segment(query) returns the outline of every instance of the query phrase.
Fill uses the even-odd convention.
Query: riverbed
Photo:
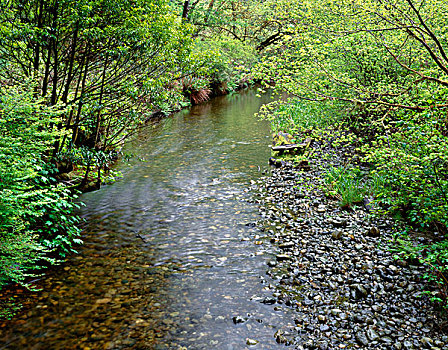
[[[245,91],[240,94],[215,98],[209,102],[181,112],[146,127],[123,151],[133,157],[128,161],[122,160],[116,166],[124,177],[98,191],[84,194],[81,199],[86,205],[80,213],[84,220],[83,237],[85,243],[66,264],[49,275],[42,284],[44,289],[33,308],[14,319],[1,336],[0,349],[243,349],[277,349],[285,346],[276,342],[274,335],[277,331],[288,332],[294,327],[294,318],[290,309],[275,303],[265,265],[273,256],[272,248],[259,239],[260,232],[255,224],[259,218],[257,207],[248,188],[252,182],[269,171],[267,162],[271,137],[268,123],[253,117],[259,108],[269,97],[258,98],[255,91]]]

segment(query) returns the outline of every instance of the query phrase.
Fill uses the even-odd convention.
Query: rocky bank
[[[295,168],[287,165],[273,171],[272,175],[252,184],[253,190],[257,191],[262,219],[260,225],[265,239],[278,247],[277,255],[268,262],[269,267],[267,274],[277,282],[271,285],[275,298],[272,302],[296,309],[296,334],[276,333],[277,342],[292,346],[296,349],[341,349],[345,348],[364,349],[448,349],[448,337],[442,330],[443,320],[422,290],[432,289],[421,278],[426,267],[404,260],[395,259],[388,243],[393,238],[391,227],[392,222],[387,219],[381,221],[371,218],[367,207],[356,206],[347,211],[341,208],[338,201],[325,197],[319,188],[326,166],[343,164],[350,149],[336,144],[332,138],[312,144],[314,156],[306,168]]]

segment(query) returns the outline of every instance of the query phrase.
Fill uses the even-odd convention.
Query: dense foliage
[[[79,219],[71,214],[76,205],[70,202],[72,197],[65,186],[57,183],[53,176],[54,170],[46,161],[45,156],[61,133],[54,126],[61,112],[54,108],[47,107],[43,101],[35,98],[32,88],[24,86],[1,87],[0,118],[0,191],[0,287],[9,281],[23,282],[30,270],[38,269],[42,263],[55,261],[47,254],[58,248],[61,255],[70,251],[73,243],[79,243],[79,230],[75,225]]]
[[[447,232],[448,151],[447,147],[448,127],[447,109],[448,93],[448,36],[446,22],[448,7],[444,1],[378,1],[360,0],[336,2],[319,1],[283,1],[278,4],[276,17],[281,21],[288,12],[289,33],[265,50],[263,59],[257,68],[258,76],[264,80],[264,86],[289,93],[290,99],[265,107],[261,113],[271,120],[276,129],[296,133],[306,130],[328,130],[337,125],[356,134],[353,143],[357,148],[355,158],[370,166],[370,177],[381,183],[374,192],[378,215],[391,214],[397,219],[397,251],[419,259],[434,273],[428,276],[442,286],[442,293],[434,297],[447,305]],[[327,181],[332,191],[358,202],[366,193],[371,193],[353,172],[347,173],[345,169],[334,169],[328,172]],[[350,167],[356,169],[361,162],[352,160]]]
[[[67,144],[77,145],[84,144],[97,149],[106,150],[120,143],[128,134],[132,133],[164,96],[164,87],[175,77],[194,67],[184,67],[184,61],[191,51],[192,42],[188,28],[180,23],[177,17],[169,12],[169,7],[164,0],[118,1],[99,1],[89,0],[78,2],[55,0],[51,1],[38,0],[29,2],[11,1],[1,3],[2,23],[0,34],[0,62],[4,62],[0,75],[5,83],[12,83],[31,76],[37,83],[37,93],[46,99],[51,106],[61,103],[68,107],[57,123],[58,129],[70,131],[62,136],[53,147],[55,155]]]

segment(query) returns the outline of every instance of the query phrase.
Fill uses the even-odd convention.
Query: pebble
[[[234,324],[238,324],[246,322],[249,319],[246,317],[238,316],[234,316],[232,319],[232,320]]]
[[[437,347],[442,349],[448,346],[448,339],[433,326],[439,322],[437,313],[428,299],[418,292],[424,288],[421,266],[412,267],[404,260],[396,260],[384,242],[392,239],[390,219],[371,219],[370,214],[364,207],[354,207],[349,211],[343,211],[336,200],[328,199],[319,192],[319,180],[329,164],[315,159],[315,163],[310,170],[301,172],[288,166],[273,170],[272,175],[259,182],[259,193],[260,215],[264,218],[258,227],[263,227],[273,245],[288,253],[277,253],[275,263],[268,262],[268,274],[279,284],[273,286],[280,304],[287,300],[289,304],[296,307],[298,331],[293,343],[299,349],[371,348],[402,350]],[[332,165],[345,164],[342,156],[338,154],[330,157]],[[276,334],[277,342],[285,340]],[[331,152],[324,148],[316,152]]]
[[[333,230],[332,237],[333,239],[337,240],[341,238],[343,233],[343,232],[339,230],[335,230],[334,232]]]
[[[254,346],[258,344],[260,342],[254,339],[248,338],[246,340],[246,344],[250,346]]]
[[[284,254],[280,254],[276,256],[277,261],[281,261],[292,260],[292,257],[288,255]]]

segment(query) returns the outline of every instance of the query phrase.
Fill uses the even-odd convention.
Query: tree
[[[435,107],[446,108],[446,93],[448,84],[447,37],[445,22],[448,10],[444,1],[415,1],[411,0],[391,1],[374,1],[358,0],[340,2],[336,4],[326,1],[316,1],[294,2],[295,10],[289,13],[295,23],[289,35],[283,37],[272,51],[266,53],[266,58],[259,69],[260,75],[275,82],[277,88],[307,100],[326,101],[340,100],[363,109],[405,109],[420,111]]]
[[[23,283],[31,270],[56,261],[48,255],[64,257],[79,240],[78,218],[74,215],[76,190],[58,182],[56,178],[60,173],[54,165],[67,155],[74,155],[83,161],[86,168],[84,181],[92,168],[96,166],[99,182],[102,168],[108,161],[108,151],[113,149],[127,137],[139,129],[150,113],[165,101],[169,84],[184,75],[188,75],[203,63],[192,54],[193,42],[190,25],[183,23],[178,16],[172,13],[167,1],[161,0],[6,0],[0,2],[0,287],[10,281]]]
[[[145,114],[158,103],[157,94],[181,70],[183,58],[189,54],[192,41],[187,28],[178,21],[176,16],[170,13],[167,2],[163,0],[114,1],[108,0],[91,0],[75,1],[69,0],[33,1],[11,0],[0,3],[2,15],[0,38],[2,44],[0,48],[0,79],[9,84],[30,76],[39,82],[35,93],[46,98],[50,106],[60,103],[70,107],[57,123],[58,129],[64,129],[70,132],[55,142],[53,154],[57,154],[65,144],[83,144],[100,149],[108,149],[121,142],[127,135],[135,130],[145,118]]]
[[[270,45],[283,35],[288,23],[277,20],[272,14],[277,6],[276,2],[269,0],[265,1],[255,0],[235,0],[231,1],[215,0],[197,0],[195,1],[185,1],[177,5],[178,6],[183,18],[196,27],[196,36],[200,35],[206,37],[210,37],[226,35],[235,40],[250,44],[261,49]]]

